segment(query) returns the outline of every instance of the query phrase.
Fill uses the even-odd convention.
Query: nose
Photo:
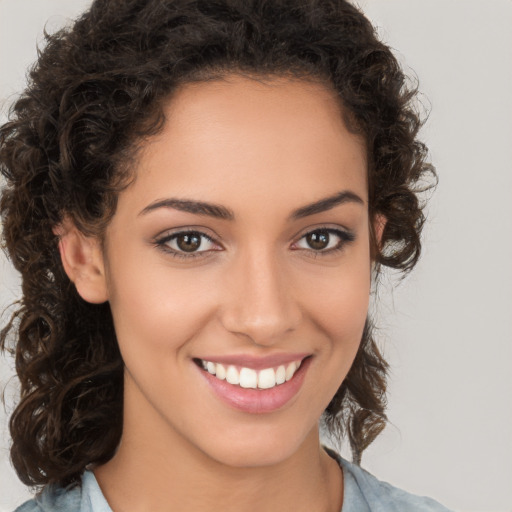
[[[223,327],[233,333],[247,337],[255,344],[263,346],[270,346],[279,342],[285,336],[295,330],[301,321],[302,313],[298,300],[294,295],[294,289],[290,274],[270,251],[260,251],[249,256],[240,256],[227,271],[226,282],[229,284],[220,314]]]

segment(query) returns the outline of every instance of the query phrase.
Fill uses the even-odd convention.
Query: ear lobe
[[[102,249],[98,239],[84,235],[69,218],[65,218],[62,223],[55,227],[53,231],[59,238],[59,249],[63,267],[70,280],[74,283],[78,293],[84,300],[90,303],[100,304],[108,300]]]

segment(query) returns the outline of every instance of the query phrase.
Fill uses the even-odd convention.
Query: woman
[[[419,258],[423,213],[417,197],[418,183],[434,172],[426,160],[426,148],[415,139],[421,123],[410,104],[414,96],[390,50],[376,39],[371,24],[345,1],[227,1],[97,0],[70,30],[51,36],[31,75],[29,87],[13,108],[12,119],[1,130],[0,163],[8,184],[1,201],[5,244],[23,279],[23,302],[2,336],[2,345],[10,332],[16,333],[16,359],[23,395],[11,419],[12,461],[23,483],[44,486],[42,493],[19,510],[208,510],[219,505],[224,510],[446,510],[432,500],[416,497],[380,482],[358,467],[362,453],[385,426],[385,363],[372,337],[368,309],[369,290],[382,264],[408,272]],[[349,438],[355,465],[324,449],[319,442],[320,420],[336,435]]]

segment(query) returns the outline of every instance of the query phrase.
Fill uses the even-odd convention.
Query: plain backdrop
[[[422,133],[441,179],[430,205],[423,258],[414,273],[393,291],[386,277],[379,291],[379,337],[392,367],[389,390],[389,426],[363,457],[363,465],[380,478],[415,493],[432,496],[453,509],[470,512],[512,511],[512,248],[512,0],[359,0],[359,4],[373,21],[381,37],[396,50],[397,57],[419,78],[423,104],[430,105],[431,115]],[[37,42],[41,43],[43,26],[50,32],[64,25],[89,4],[89,0],[0,0],[0,106],[3,122],[9,104],[24,85],[26,67],[35,59]],[[31,494],[18,482],[8,460],[7,416],[0,406],[0,512],[9,511]],[[0,256],[0,309],[20,296],[17,276],[4,258]],[[16,390],[10,358],[0,362],[0,384],[6,387],[7,412],[11,409]]]

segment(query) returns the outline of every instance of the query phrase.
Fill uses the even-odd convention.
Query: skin
[[[342,471],[319,445],[318,419],[349,371],[360,341],[368,309],[371,263],[365,151],[363,140],[346,130],[335,94],[322,84],[280,78],[264,82],[232,74],[222,81],[186,85],[176,92],[165,107],[166,122],[161,133],[142,144],[133,183],[120,194],[117,211],[107,229],[103,251],[98,240],[87,238],[71,225],[62,227],[61,250],[64,266],[83,298],[92,302],[109,301],[126,370],[123,438],[116,456],[95,471],[95,475],[113,511],[203,511],[221,507],[225,511],[340,511],[342,503]],[[237,410],[220,400],[211,390],[193,359],[230,354],[257,356],[305,352],[312,359],[299,392],[283,407],[270,413],[253,414]],[[232,211],[233,219],[218,218],[154,204],[170,198],[214,203]],[[161,241],[168,236],[187,229],[207,234],[194,258],[176,256],[176,241]],[[353,240],[344,242],[333,231],[329,235],[330,250],[312,249],[305,235],[321,228],[351,233]],[[361,199],[328,205],[315,213],[291,216],[303,207],[347,191]]]

